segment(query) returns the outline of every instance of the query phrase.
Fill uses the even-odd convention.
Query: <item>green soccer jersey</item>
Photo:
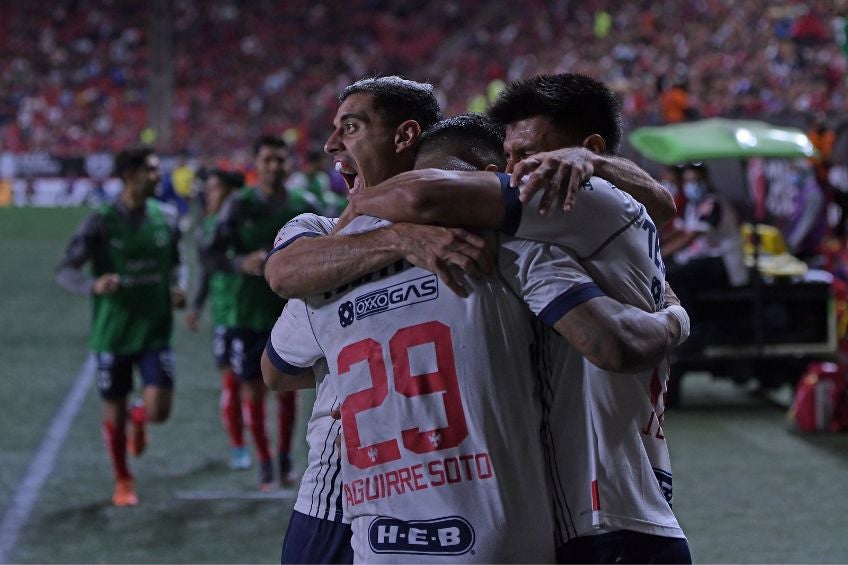
[[[234,315],[233,311],[236,306],[236,290],[239,277],[234,273],[214,269],[209,276],[209,288],[211,304],[211,314],[214,327],[225,326],[232,320]],[[202,230],[207,237],[211,237],[218,215],[209,215],[202,224]]]
[[[106,236],[102,251],[93,257],[92,270],[95,277],[112,272],[120,276],[120,288],[110,295],[93,295],[93,314],[90,344],[93,351],[126,354],[138,352],[145,349],[169,345],[172,331],[171,288],[171,275],[175,260],[174,230],[157,201],[148,199],[146,205],[144,221],[134,229],[113,205],[104,206],[98,211]]]
[[[226,220],[233,225],[234,232],[231,243],[233,252],[237,255],[244,255],[259,249],[271,250],[277,231],[287,222],[298,214],[315,211],[301,192],[288,191],[286,199],[280,203],[272,203],[260,193],[258,188],[244,188],[236,195],[237,205],[233,207],[233,217]],[[286,301],[274,293],[262,276],[253,276],[239,273],[237,281],[234,285],[236,307],[231,310],[225,325],[229,327],[251,329],[258,332],[270,332]]]

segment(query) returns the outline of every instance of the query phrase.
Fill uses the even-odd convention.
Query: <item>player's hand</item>
[[[243,257],[240,267],[241,271],[245,274],[256,276],[261,276],[264,262],[267,256],[267,250],[262,249],[251,252]]]
[[[177,309],[181,309],[185,308],[187,301],[186,294],[184,290],[177,288],[171,288],[171,301],[172,307]]]
[[[573,207],[578,188],[594,174],[594,164],[598,156],[588,149],[581,147],[571,147],[532,155],[519,162],[513,167],[511,185],[516,186],[527,175],[526,181],[520,187],[520,201],[525,204],[540,190],[544,191],[539,206],[539,214],[544,214],[557,207],[561,207],[564,212],[569,212]]]
[[[96,279],[92,288],[93,295],[107,295],[116,292],[120,286],[120,275],[113,273],[106,273]]]
[[[331,233],[335,234],[339,232],[355,218],[359,215],[354,211],[354,206],[349,204],[345,209],[339,218],[338,222],[334,228]]]
[[[200,312],[193,309],[186,313],[185,319],[185,323],[188,329],[193,332],[197,332],[199,325]]]
[[[435,273],[447,287],[461,297],[467,297],[468,293],[451,270],[453,266],[471,275],[490,274],[493,270],[493,259],[484,238],[460,228],[448,228],[437,226],[401,223],[391,226],[400,237],[400,244],[403,255],[412,264]]]

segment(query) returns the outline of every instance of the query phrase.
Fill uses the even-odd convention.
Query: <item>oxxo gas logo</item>
[[[343,302],[338,308],[339,322],[342,327],[350,326],[354,321],[406,306],[436,299],[438,295],[438,280],[436,275],[428,275],[370,292],[356,298],[352,301]]]
[[[664,497],[670,506],[672,506],[672,475],[660,469],[654,468],[654,472]]]
[[[475,538],[474,531],[469,522],[457,515],[433,520],[406,521],[385,517],[379,517],[372,521],[369,527],[369,543],[372,550],[377,553],[457,555],[465,554],[472,549]]]

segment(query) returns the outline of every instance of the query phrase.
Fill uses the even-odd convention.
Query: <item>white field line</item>
[[[15,492],[14,497],[5,511],[0,526],[0,563],[8,563],[13,549],[17,543],[21,531],[26,524],[37,501],[43,486],[53,469],[59,452],[94,380],[95,372],[95,360],[90,354],[76,378],[74,384],[61,407],[52,420],[49,427],[27,469],[21,482]]]

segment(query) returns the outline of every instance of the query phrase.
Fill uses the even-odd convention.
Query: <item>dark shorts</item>
[[[243,382],[254,380],[261,377],[261,357],[271,332],[258,332],[248,329],[234,328],[229,330],[230,336],[230,365],[237,379]]]
[[[562,545],[557,551],[557,563],[633,563],[656,564],[692,564],[692,559],[686,539],[653,535],[627,530],[620,530],[602,534],[577,537]]]
[[[213,356],[217,367],[222,368],[230,366],[232,351],[233,330],[224,326],[216,326],[214,330],[213,339]]]
[[[352,531],[350,524],[317,518],[299,512],[293,511],[283,543],[281,558],[281,564],[303,563],[328,564],[332,563],[347,564],[353,563],[353,552],[351,544]]]
[[[132,373],[133,365],[138,366],[144,386],[152,386],[167,389],[172,389],[174,385],[174,364],[173,353],[170,347],[146,349],[138,353],[122,355],[117,355],[106,352],[94,352],[97,366],[96,381],[102,398],[109,400],[116,400],[126,397],[133,389]]]

